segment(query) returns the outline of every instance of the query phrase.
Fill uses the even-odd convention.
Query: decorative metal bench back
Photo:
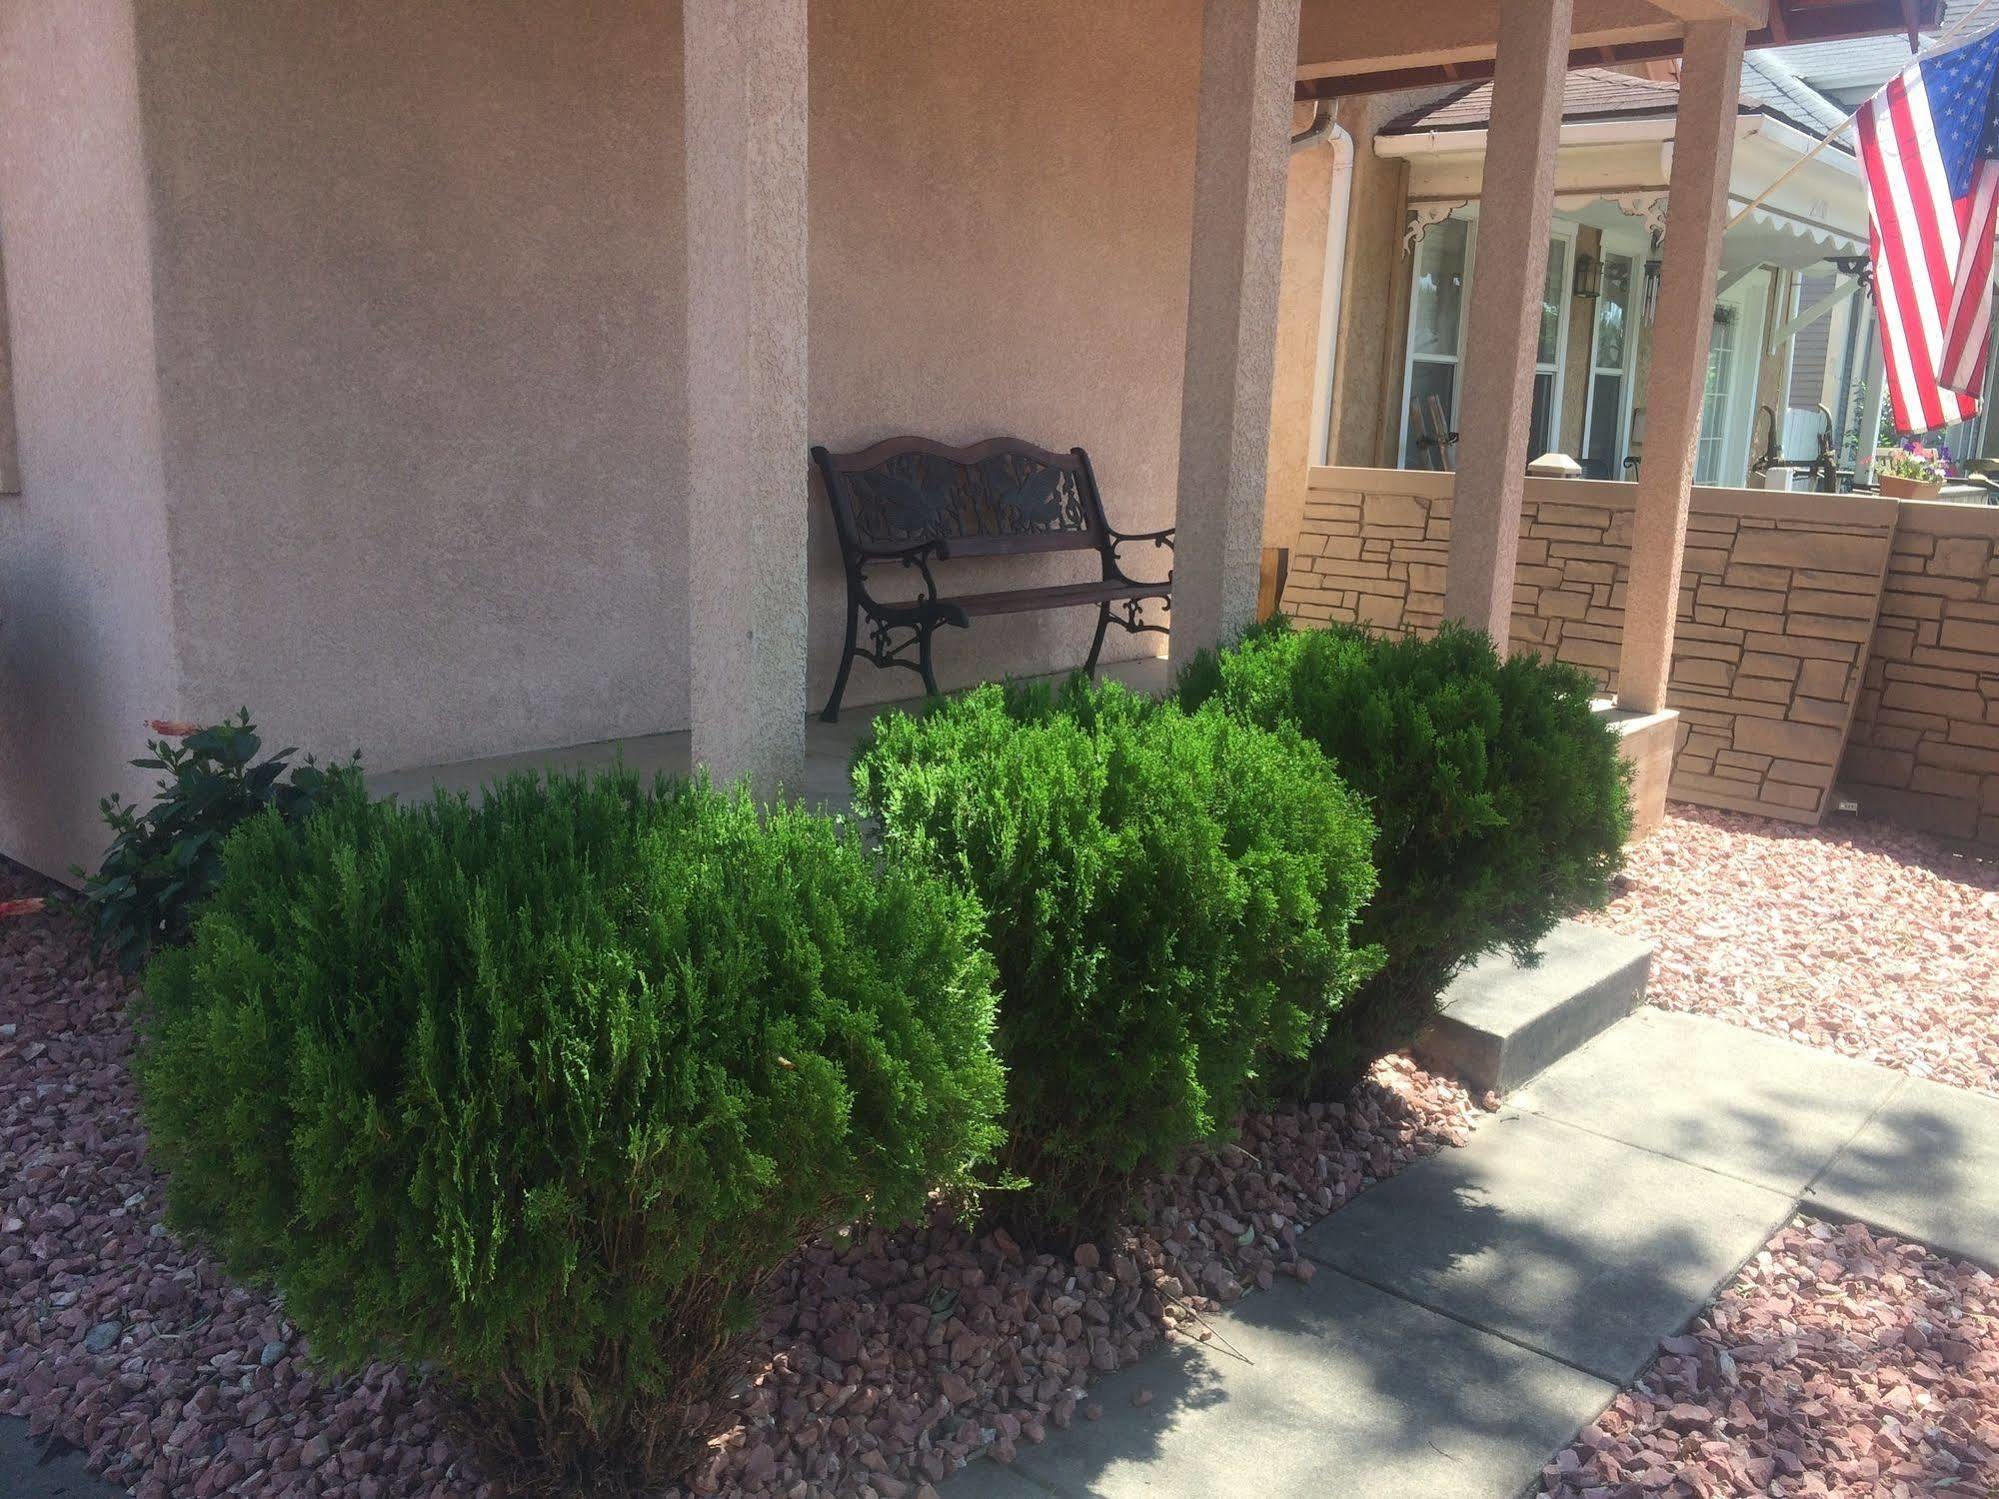
[[[833,454],[818,446],[812,450],[833,510],[843,552],[850,558],[897,553],[925,542],[944,541],[952,557],[1068,550],[1103,550],[1109,537],[1099,494],[1083,449],[1058,454],[1012,438],[994,438],[960,449],[919,438],[899,436],[852,454]]]

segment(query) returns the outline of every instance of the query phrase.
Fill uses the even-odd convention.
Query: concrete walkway
[[[1027,1499],[1180,1495],[1313,1499],[1325,1494],[1510,1499],[1649,1362],[1660,1338],[1676,1334],[1797,1209],[1856,1219],[1989,1266],[1999,1251],[1999,1102],[1704,1019],[1643,1008],[1543,1074],[1479,1127],[1468,1145],[1421,1161],[1320,1223],[1303,1242],[1321,1274],[1242,1301],[1206,1347],[1176,1342],[1092,1389],[1105,1414],[1022,1451],[1013,1467],[976,1463],[948,1483],[945,1499]]]

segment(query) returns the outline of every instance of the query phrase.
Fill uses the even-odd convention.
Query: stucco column
[[[688,636],[693,759],[723,781],[747,774],[759,795],[800,781],[803,773],[807,621],[807,45],[806,0],[686,0],[683,12],[687,253]]]
[[[1690,495],[1705,386],[1715,290],[1728,205],[1728,186],[1738,106],[1744,30],[1737,21],[1698,22],[1688,26],[1677,108],[1661,277],[1652,327],[1650,364],[1647,376],[1645,454],[1637,482],[1632,553],[1619,665],[1619,704],[1644,713],[1664,708],[1676,625]]]
[[[1451,536],[1447,564],[1443,614],[1487,632],[1502,651],[1508,646],[1525,467],[1530,460],[1528,440],[1571,19],[1571,0],[1500,5],[1491,114],[1482,180],[1476,258],[1462,363]]]
[[[1176,665],[1245,627],[1254,618],[1263,525],[1293,86],[1297,52],[1298,0],[1205,0],[1197,129],[1187,335],[1182,400],[1171,653]]]

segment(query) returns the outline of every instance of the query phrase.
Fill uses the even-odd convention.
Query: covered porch
[[[1493,93],[1482,174],[1508,184],[1480,205],[1485,270],[1466,307],[1463,428],[1441,610],[1487,631],[1504,647],[1513,638],[1515,574],[1540,321],[1539,290],[1556,202],[1563,74],[1573,64],[1680,58],[1676,140],[1626,208],[1663,231],[1652,356],[1644,378],[1648,458],[1633,499],[1631,559],[1621,579],[1616,704],[1646,721],[1665,709],[1715,290],[1731,267],[1723,231],[1741,205],[1731,195],[1739,78],[1746,46],[1894,30],[1910,21],[1905,7],[1840,0],[1561,0],[1538,6],[1456,7],[1445,29],[1334,0],[1206,0],[1185,123],[1193,144],[1184,333],[1172,518],[1178,523],[1171,660],[1227,638],[1255,615],[1271,476],[1299,460],[1280,444],[1287,414],[1273,408],[1287,139],[1315,102],[1387,88],[1491,76]],[[799,264],[820,212],[808,193],[803,150],[811,109],[802,91],[781,81],[810,73],[814,32],[799,0],[745,21],[690,15],[685,40],[689,222],[690,697],[687,760],[764,785],[811,783],[813,748],[803,725],[827,627],[808,601],[809,549],[795,455],[814,437],[805,345],[818,334]],[[1802,183],[1734,236],[1738,261],[1795,237],[1808,216]],[[1010,666],[979,655],[987,675]]]
[[[585,744],[640,743],[767,789],[811,783],[807,716],[827,695],[842,640],[841,565],[807,447],[850,452],[904,433],[961,446],[1002,434],[1091,455],[1111,515],[1132,532],[1176,527],[1169,663],[1229,637],[1256,614],[1276,489],[1301,507],[1311,458],[1291,389],[1312,367],[1280,342],[1291,137],[1327,133],[1316,104],[1493,78],[1485,172],[1519,188],[1482,203],[1483,275],[1466,311],[1464,420],[1444,611],[1508,640],[1563,71],[1684,57],[1660,289],[1618,696],[1641,714],[1662,705],[1706,344],[1734,135],[1733,81],[1746,45],[1899,30],[1900,0],[1575,0],[1388,10],[1356,0],[1187,0],[1141,8],[1020,0],[975,7],[864,3],[510,5],[498,17],[370,0],[349,18],[323,7],[148,6],[10,11],[10,42],[45,59],[5,101],[8,330],[25,499],[9,506],[4,686],[21,710],[0,727],[0,837],[13,857],[58,872],[101,852],[100,796],[147,790],[130,761],[149,717],[215,721],[246,703],[274,742],[364,763],[386,783]],[[1089,609],[982,619],[939,644],[942,686],[1067,670],[1089,652]],[[953,588],[1073,582],[1075,555],[961,564]],[[907,676],[861,669],[847,695],[855,707],[906,696]],[[1158,637],[1111,635],[1105,664],[1152,660]]]

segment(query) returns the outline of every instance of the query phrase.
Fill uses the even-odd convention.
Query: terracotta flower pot
[[[1882,475],[1878,482],[1880,493],[1885,497],[1904,499],[1932,499],[1939,495],[1943,486],[1940,482],[1926,482],[1896,476]]]

